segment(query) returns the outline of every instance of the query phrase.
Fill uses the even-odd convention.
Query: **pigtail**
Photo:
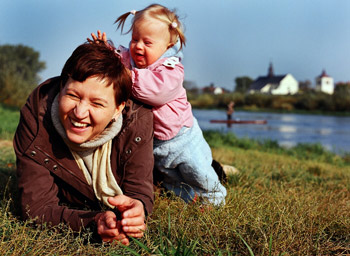
[[[132,11],[128,12],[118,17],[116,21],[115,20],[114,24],[117,24],[117,31],[120,27],[121,29],[121,33],[123,33],[124,26],[127,18],[130,14],[134,14],[135,16],[136,11]],[[130,32],[131,29],[127,32],[126,33]]]
[[[180,41],[180,46],[179,50],[181,50],[186,44],[186,40],[182,24],[179,20],[179,18],[177,14],[175,8],[174,10],[170,10],[166,8],[164,8],[164,11],[167,17],[168,21],[169,23],[170,21],[169,27],[169,31],[171,35],[171,39],[173,44],[176,44],[177,41]]]
[[[178,39],[180,42],[180,51],[186,44],[186,39],[182,29],[181,26],[181,25],[177,18],[176,21],[172,22],[170,25],[170,31],[173,31],[176,36],[175,44]]]
[[[181,46],[180,49],[184,48],[182,47],[186,45],[186,39],[184,34],[182,30],[178,30],[178,33]]]

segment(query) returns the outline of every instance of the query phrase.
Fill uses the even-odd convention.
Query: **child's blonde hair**
[[[131,27],[126,33],[128,33],[133,30],[138,23],[148,18],[153,18],[161,21],[167,24],[169,28],[170,38],[170,44],[175,45],[178,39],[180,42],[180,49],[185,46],[186,38],[185,38],[182,25],[179,20],[179,17],[176,15],[175,10],[171,10],[161,5],[157,4],[153,4],[139,11],[133,10],[122,15],[114,22],[118,25],[117,29],[121,28],[121,32],[123,32],[124,25],[127,18],[130,14],[134,14]]]

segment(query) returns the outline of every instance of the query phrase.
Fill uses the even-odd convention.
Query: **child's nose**
[[[138,49],[142,48],[142,44],[143,46],[142,42],[138,41],[136,44],[136,48]]]

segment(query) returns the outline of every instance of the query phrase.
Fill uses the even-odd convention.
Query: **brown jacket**
[[[18,183],[21,199],[22,215],[24,219],[38,217],[40,221],[48,222],[54,225],[61,223],[69,224],[73,230],[78,230],[92,223],[94,216],[101,211],[101,204],[95,196],[92,187],[88,185],[82,172],[77,165],[69,150],[53,126],[50,113],[53,99],[59,92],[60,76],[46,81],[33,91],[21,111],[20,121],[14,139],[14,146],[17,159],[17,169]],[[111,163],[115,178],[126,196],[140,200],[144,205],[146,214],[151,213],[153,206],[153,178],[152,174],[154,161],[153,156],[153,117],[150,109],[129,100],[123,112],[123,123],[122,130],[113,140],[113,147],[111,157]]]

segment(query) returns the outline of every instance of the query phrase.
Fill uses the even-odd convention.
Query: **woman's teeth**
[[[71,120],[71,122],[74,126],[82,128],[85,127],[89,126],[87,125],[89,124],[85,124],[77,122],[73,120]]]

